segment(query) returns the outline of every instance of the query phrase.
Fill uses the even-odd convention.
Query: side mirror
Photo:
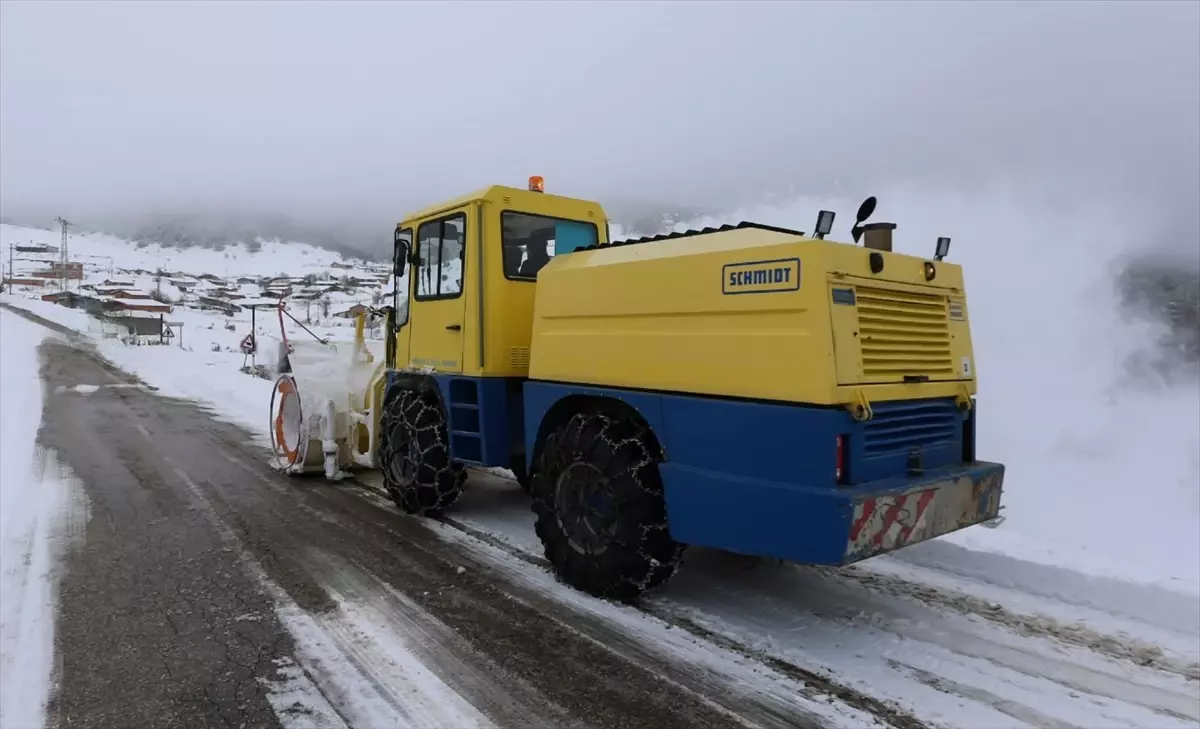
[[[397,280],[404,275],[410,254],[409,245],[407,239],[399,237],[398,235],[395,242],[393,269],[394,276]]]

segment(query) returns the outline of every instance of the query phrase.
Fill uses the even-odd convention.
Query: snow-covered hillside
[[[230,316],[245,311],[248,304],[284,300],[292,312],[307,324],[348,325],[347,313],[357,305],[379,306],[392,286],[387,266],[349,258],[304,243],[260,242],[250,247],[239,243],[221,250],[200,247],[180,248],[136,244],[107,234],[71,234],[68,240],[69,260],[82,266],[82,279],[69,281],[67,290],[104,301],[149,297],[171,306],[172,320],[191,310],[222,311]],[[58,291],[62,284],[52,271],[60,259],[61,234],[44,230],[5,225],[0,226],[0,250],[4,250],[3,267],[12,293],[26,297],[41,297]]]
[[[237,276],[300,276],[330,272],[345,273],[346,269],[333,268],[334,263],[361,268],[367,266],[363,261],[344,258],[339,254],[303,243],[275,241],[259,241],[254,252],[244,243],[235,244],[220,250],[199,247],[181,248],[166,247],[156,244],[140,245],[107,234],[71,232],[68,245],[71,258],[97,270],[106,270],[110,265],[129,270],[155,271],[159,269],[188,272],[194,275],[209,274],[220,277]],[[7,225],[0,225],[0,252],[7,272],[10,245],[45,245],[58,247],[61,243],[61,232]],[[14,261],[16,270],[20,274],[22,259],[18,256]]]

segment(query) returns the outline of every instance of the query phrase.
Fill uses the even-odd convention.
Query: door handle
[[[461,325],[457,324],[447,325],[446,328],[447,330],[456,331],[461,331]]]

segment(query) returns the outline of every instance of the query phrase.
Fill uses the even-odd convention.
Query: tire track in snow
[[[501,726],[519,726],[531,729],[566,729],[586,726],[549,700],[525,680],[504,670],[497,664],[473,650],[462,637],[381,578],[334,554],[314,548],[307,551],[303,558],[344,612],[353,617],[355,630],[347,638],[366,655],[377,655],[377,661],[393,662],[392,656],[415,655],[423,664],[433,667],[448,685],[460,695],[471,697],[472,704]],[[527,707],[541,704],[540,716],[530,716]]]
[[[930,586],[852,566],[838,572],[841,577],[858,582],[869,588],[929,603],[934,603],[966,616],[975,616],[1010,629],[1019,634],[1047,638],[1078,646],[1102,655],[1175,674],[1191,680],[1200,680],[1200,663],[1166,656],[1162,647],[1128,635],[1114,636],[1081,623],[1066,623],[1042,614],[1024,615],[1011,610],[1000,604],[967,594]]]
[[[272,600],[278,617],[295,641],[295,650],[309,682],[319,690],[318,694],[308,696],[311,706],[301,702],[301,711],[325,716],[335,714],[351,727],[394,727],[398,729],[420,729],[424,727],[453,727],[464,729],[493,729],[491,721],[416,661],[402,654],[392,657],[391,666],[377,657],[368,655],[354,638],[357,621],[340,607],[323,615],[312,615],[300,608],[282,588],[275,584],[233,531],[218,515],[202,489],[184,470],[177,468],[175,473],[197,499],[220,537],[238,556],[244,570]],[[298,684],[280,686],[281,692],[294,694]],[[284,714],[278,717],[285,726],[293,718]],[[412,691],[397,690],[402,686],[412,686]]]
[[[472,528],[452,518],[444,516],[431,519],[452,532],[443,532],[443,536],[460,543],[464,538],[487,546],[474,552],[498,574],[508,573],[511,581],[532,587],[541,598],[566,608],[579,610],[581,621],[572,622],[576,630],[598,637],[609,647],[624,645],[638,652],[660,653],[706,677],[715,690],[736,680],[734,676],[740,673],[752,674],[760,685],[753,690],[765,705],[755,718],[766,726],[815,726],[838,725],[859,726],[879,723],[899,729],[926,729],[929,725],[892,703],[881,701],[816,672],[753,649],[644,601],[634,605],[618,605],[594,598],[562,585],[552,576],[549,563],[483,531]],[[646,627],[620,618],[623,611],[638,613],[688,634],[688,644],[680,642],[670,629],[663,636],[639,635]],[[358,479],[364,497],[383,510],[393,510],[393,504],[384,492]],[[486,553],[488,546],[537,570],[536,577],[517,569]],[[815,714],[794,699],[827,704],[838,701],[854,712],[846,714],[831,704],[828,714]],[[731,666],[722,655],[738,656],[740,660]],[[667,638],[666,645],[654,645],[653,638]],[[774,718],[761,712],[774,705]],[[796,698],[786,697],[793,691]]]
[[[980,688],[966,685],[908,665],[899,661],[889,661],[895,667],[910,672],[917,680],[941,692],[969,699],[989,706],[1021,723],[1045,729],[1087,729],[1082,727],[1055,719],[1019,703],[998,696],[993,693]]]
[[[771,614],[809,615],[802,622],[822,631],[818,646],[835,638],[828,630],[852,630],[862,644],[881,631],[893,645],[911,645],[928,663],[924,670],[932,676],[939,661],[986,682],[1005,675],[1007,697],[983,704],[997,712],[992,721],[1014,718],[1001,708],[1026,702],[1030,716],[1046,712],[1033,708],[1058,705],[1055,712],[1086,725],[1102,716],[1120,723],[1154,721],[1154,716],[1191,725],[1200,715],[1200,702],[1195,682],[1165,681],[1164,673],[1183,680],[1188,664],[1143,667],[1136,664],[1134,651],[1108,647],[1104,641],[1071,640],[1048,632],[1014,630],[1015,615],[1001,614],[997,621],[964,609],[978,604],[969,599],[957,605],[958,622],[930,609],[958,596],[939,594],[940,599],[922,598],[923,587],[912,584],[910,594],[899,588],[901,580],[876,582],[848,579],[830,570],[773,565],[723,556],[715,560],[734,560],[736,569],[693,563],[690,576],[677,576],[669,588],[642,601],[643,610],[705,638],[742,651],[795,676],[815,675],[829,690],[856,707],[910,705],[925,715],[927,703],[913,685],[944,690],[925,681],[899,681],[895,667],[888,667],[873,679],[878,663],[860,678],[853,659],[828,661],[835,654],[815,655],[801,642],[792,649],[771,636],[785,624],[761,620]],[[545,561],[508,536],[509,519],[489,512],[484,516],[451,517],[446,524],[541,569],[549,569]],[[740,587],[759,597],[729,602],[716,593],[732,596]],[[744,572],[750,562],[763,571],[755,578]],[[385,504],[386,497],[375,489],[372,497]],[[504,526],[498,533],[484,530],[493,524]],[[820,673],[800,666],[813,664],[823,667]],[[720,606],[720,612],[706,613],[709,606]],[[974,703],[982,694],[963,696]],[[777,595],[771,585],[787,588]],[[1092,652],[1090,642],[1096,642],[1101,650]],[[796,593],[797,583],[810,588]],[[1094,660],[1078,651],[1096,653]],[[939,616],[930,626],[924,621]]]
[[[809,696],[826,695],[858,709],[898,729],[925,729],[926,724],[897,706],[874,698],[825,676],[764,652],[758,651],[651,603],[643,600],[631,607],[689,633],[695,638],[761,663],[768,669],[801,683],[807,687]],[[520,560],[549,573],[552,567],[547,560],[524,552],[486,533],[467,526],[449,517],[442,517],[438,520],[447,526],[499,549]]]

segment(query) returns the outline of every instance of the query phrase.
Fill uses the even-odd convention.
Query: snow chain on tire
[[[393,500],[402,511],[412,514],[428,514],[440,512],[451,506],[461,495],[467,472],[460,466],[452,463],[445,413],[436,397],[411,391],[403,391],[388,401],[381,418],[379,461],[385,485]]]
[[[636,421],[597,413],[578,413],[548,436],[543,444],[532,474],[531,486],[537,533],[545,548],[545,553],[560,578],[571,586],[598,597],[628,601],[661,584],[674,574],[681,560],[685,546],[674,541],[668,531],[662,484],[648,428]],[[572,519],[572,502],[580,489],[600,492],[599,497],[611,506],[614,514],[602,533],[587,529],[587,539],[597,543],[580,545],[580,521]]]

